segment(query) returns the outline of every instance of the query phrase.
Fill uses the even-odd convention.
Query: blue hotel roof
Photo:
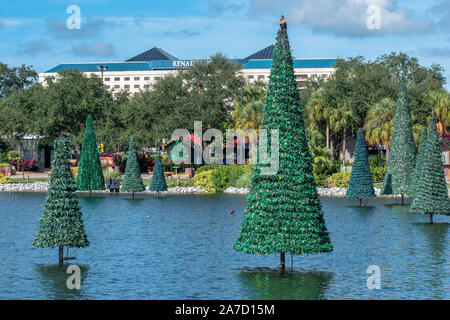
[[[174,70],[187,67],[197,60],[180,60],[161,49],[155,47],[132,58],[124,62],[117,62],[77,63],[69,63],[61,64],[45,72],[46,73],[56,73],[64,70],[77,69],[83,72],[99,72],[98,66],[105,66],[108,68],[103,72],[132,71],[170,70]],[[272,62],[271,58],[273,54],[273,44],[243,59],[233,59],[242,65],[242,69],[270,69]],[[337,59],[293,59],[294,68],[332,68]]]
[[[77,69],[83,72],[97,72],[101,71],[96,67],[100,65],[108,67],[104,72],[131,71],[171,70],[180,69],[181,67],[173,67],[173,61],[167,60],[153,60],[155,61],[143,62],[119,62],[97,63],[79,63],[61,64],[45,72],[46,73],[56,73],[64,70]],[[336,61],[336,59],[294,59],[293,64],[294,68],[333,68]],[[250,60],[248,61],[238,61],[243,64],[242,69],[270,69],[272,64],[272,60]],[[187,62],[192,60],[179,60]]]

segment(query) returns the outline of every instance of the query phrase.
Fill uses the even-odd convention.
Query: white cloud
[[[335,34],[340,36],[359,37],[383,35],[408,34],[427,32],[431,27],[431,23],[426,21],[417,19],[411,11],[405,8],[401,8],[396,5],[396,1],[392,0],[316,0],[312,1],[306,0],[287,0],[282,2],[275,0],[253,0],[250,9],[250,13],[254,15],[263,15],[269,13],[273,15],[278,15],[283,14],[287,20],[288,25],[310,27],[314,32],[321,32]],[[369,17],[367,10],[370,5],[374,5],[380,7],[381,29],[376,29],[370,30],[367,26],[367,21]]]

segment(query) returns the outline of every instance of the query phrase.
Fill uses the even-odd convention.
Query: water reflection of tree
[[[83,299],[83,287],[84,281],[87,276],[89,270],[89,266],[79,265],[81,273],[81,290],[74,289],[70,290],[67,286],[67,279],[74,273],[66,273],[68,265],[58,266],[60,265],[36,265],[35,270],[37,274],[37,278],[45,294],[47,299],[56,300],[60,300]]]
[[[445,254],[446,244],[446,238],[450,224],[448,223],[436,223],[432,224],[428,223],[414,223],[421,231],[425,236],[426,245],[429,247],[430,259],[428,265],[432,272],[429,274],[431,287],[438,289],[438,292],[429,292],[433,294],[433,298],[448,299],[448,293],[444,288],[446,285],[446,276],[445,278],[446,270],[445,266],[447,259]]]
[[[253,270],[248,270],[240,272],[238,277],[248,296],[251,299],[286,300],[314,300],[323,299],[325,291],[332,277],[331,273],[318,271],[312,271],[304,272],[287,270],[285,275],[280,275],[278,271],[270,269],[257,269]]]

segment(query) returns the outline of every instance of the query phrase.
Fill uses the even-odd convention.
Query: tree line
[[[202,61],[189,68],[167,76],[157,81],[150,90],[144,90],[132,95],[125,91],[111,93],[97,76],[87,77],[77,70],[67,70],[60,72],[56,81],[48,81],[44,86],[35,82],[36,74],[31,67],[10,68],[0,63],[0,134],[17,138],[25,134],[35,134],[43,137],[41,144],[52,145],[55,138],[70,137],[77,148],[81,145],[84,122],[88,114],[93,114],[98,141],[104,143],[106,149],[116,151],[125,150],[130,135],[134,135],[137,146],[141,148],[158,146],[163,139],[169,139],[174,129],[183,128],[193,131],[194,121],[202,121],[204,128],[225,129],[235,127],[258,130],[261,124],[266,87],[262,82],[242,87],[243,79],[239,73],[240,65],[218,53],[208,61]],[[335,73],[327,79],[309,79],[300,94],[301,103],[305,106],[306,129],[311,149],[315,148],[317,155],[339,159],[345,151],[347,138],[355,136],[358,128],[364,127],[367,141],[374,145],[390,145],[397,94],[400,84],[406,84],[413,122],[414,137],[418,145],[421,129],[427,124],[427,116],[433,108],[436,112],[437,124],[441,133],[450,130],[450,94],[444,90],[445,80],[442,67],[435,65],[428,67],[421,66],[416,58],[400,53],[391,53],[370,61],[360,57],[337,60]]]

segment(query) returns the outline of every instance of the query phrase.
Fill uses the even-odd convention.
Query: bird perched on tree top
[[[285,20],[283,14],[280,18],[280,26],[281,30],[286,30],[287,28],[287,24]]]

